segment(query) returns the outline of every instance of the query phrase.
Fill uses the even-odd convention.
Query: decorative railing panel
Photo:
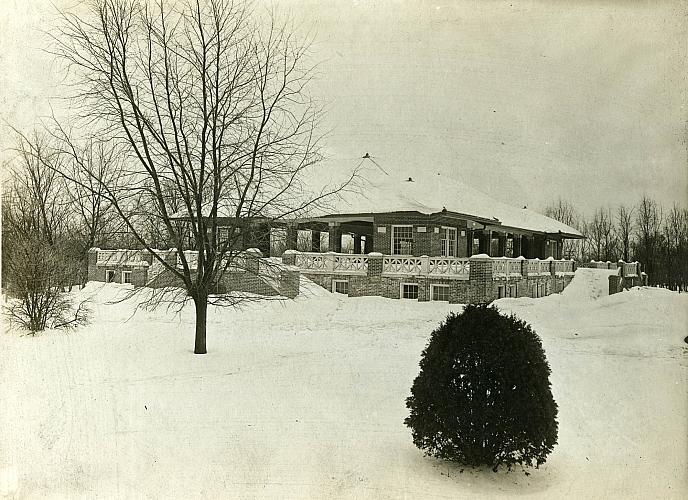
[[[506,277],[508,273],[508,268],[506,259],[492,259],[492,273],[493,277]]]
[[[623,268],[622,272],[624,277],[631,277],[638,276],[638,272],[637,269],[638,267],[636,262],[631,263],[627,263],[623,262]]]
[[[537,259],[528,259],[527,262],[528,276],[542,275],[547,275],[551,274],[550,266],[551,260],[541,260]]]
[[[507,262],[507,270],[508,276],[521,276],[522,272],[522,259],[508,259]]]
[[[423,259],[419,257],[415,257],[403,256],[404,257],[385,256],[383,259],[383,273],[392,274],[401,274],[416,275],[422,273],[422,263]]]
[[[501,258],[494,258],[492,261],[492,271],[493,277],[503,278],[516,277],[521,277],[521,259]]]
[[[328,266],[326,258],[328,254],[304,252],[295,254],[295,265],[301,269],[315,271],[326,271],[331,270],[332,266]]]
[[[368,257],[365,255],[332,253],[300,252],[295,254],[295,260],[294,265],[305,271],[314,272],[352,274],[366,274],[368,267]]]
[[[428,275],[444,277],[449,277],[468,280],[470,273],[470,263],[469,259],[454,258],[448,257],[430,257],[429,260]]]
[[[565,260],[561,261],[554,261],[555,273],[556,274],[574,273],[573,261],[569,260]]]
[[[346,272],[344,273],[358,272],[367,273],[368,265],[368,257],[364,255],[340,254],[334,254],[334,264],[333,268],[335,272]]]

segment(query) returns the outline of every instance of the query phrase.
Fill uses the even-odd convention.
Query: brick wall
[[[373,233],[374,238],[373,251],[389,255],[392,250],[392,226],[409,225],[413,226],[413,238],[412,255],[417,256],[427,255],[432,256],[439,256],[441,252],[441,242],[442,238],[441,227],[451,227],[457,229],[457,257],[468,257],[467,249],[469,236],[466,220],[459,220],[436,214],[430,215],[415,213],[391,213],[389,214],[376,214],[374,218]],[[380,232],[381,228],[385,232]]]
[[[410,283],[418,285],[418,301],[431,301],[432,285],[444,285],[449,287],[449,303],[488,303],[499,298],[500,287],[503,287],[504,296],[527,297],[535,298],[560,292],[572,281],[573,275],[551,275],[517,276],[512,276],[508,279],[492,277],[492,259],[477,257],[471,258],[469,280],[422,276],[382,276],[382,255],[369,254],[368,275],[339,273],[333,274],[302,272],[305,276],[329,291],[333,291],[332,280],[348,281],[348,293],[349,297],[378,296],[397,299],[401,298],[403,283]]]

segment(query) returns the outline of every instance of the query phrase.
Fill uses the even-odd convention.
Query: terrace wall
[[[402,284],[417,284],[418,301],[431,301],[433,286],[446,286],[447,298],[450,303],[488,303],[500,297],[539,297],[562,291],[571,282],[575,269],[573,261],[538,260],[495,258],[480,255],[465,259],[455,258],[385,256],[378,253],[361,256],[331,253],[325,254],[288,251],[282,258],[285,263],[299,267],[304,275],[331,292],[335,281],[346,281],[348,286],[348,296],[380,296],[390,298],[402,298]]]
[[[213,288],[213,293],[225,293],[231,291],[241,291],[266,296],[274,296],[281,295],[294,298],[299,292],[299,269],[290,268],[274,261],[262,258],[262,253],[257,249],[250,249],[238,255],[233,264]],[[173,287],[184,287],[183,281],[160,262],[156,257],[144,250],[103,250],[95,248],[89,250],[88,263],[88,281],[107,281],[107,271],[114,271],[114,278],[111,282],[122,283],[122,271],[131,271],[131,284],[135,287],[147,286],[152,288]],[[176,248],[168,250],[153,250],[161,258],[169,265],[181,269]],[[197,252],[184,252],[194,277]]]

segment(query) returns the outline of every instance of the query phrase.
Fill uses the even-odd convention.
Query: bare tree
[[[317,126],[320,110],[305,92],[314,70],[306,64],[307,46],[299,42],[288,25],[277,23],[272,15],[265,24],[260,24],[245,3],[226,0],[191,0],[170,6],[161,1],[154,4],[132,0],[94,0],[89,17],[66,13],[56,40],[56,52],[69,63],[77,90],[75,108],[83,120],[116,145],[124,162],[116,188],[101,179],[93,179],[142,247],[152,252],[150,236],[141,228],[140,220],[154,217],[177,248],[180,266],[171,265],[153,253],[161,264],[184,285],[196,308],[195,353],[206,353],[206,316],[209,293],[232,265],[236,265],[241,248],[236,237],[220,237],[218,219],[229,219],[240,229],[253,219],[273,221],[298,216],[342,187],[337,186],[308,193],[303,184],[304,175],[320,160]],[[70,180],[93,191],[89,184],[73,176]],[[193,263],[183,251],[188,249],[198,252]]]
[[[656,271],[660,282],[674,289],[683,289],[688,283],[688,210],[680,208],[678,205],[674,204],[671,209],[668,211],[664,220],[663,231],[663,237],[664,249],[661,269]]]
[[[610,209],[600,208],[595,211],[593,218],[588,224],[586,233],[589,243],[589,250],[595,260],[616,261],[616,242]]]
[[[544,215],[548,216],[580,231],[584,225],[580,216],[572,203],[559,197],[557,201],[546,206],[544,210]],[[583,243],[579,240],[575,239],[565,239],[563,246],[563,254],[565,258],[570,259],[576,258],[578,259],[582,258]]]
[[[616,216],[616,229],[619,242],[621,246],[622,254],[622,258],[625,262],[629,262],[631,246],[631,238],[633,231],[633,210],[621,204],[617,209]]]
[[[661,246],[661,231],[663,216],[661,207],[652,199],[644,196],[639,203],[636,210],[636,224],[637,238],[635,252],[636,258],[643,263],[651,279],[656,279],[654,273],[659,264],[658,253]]]

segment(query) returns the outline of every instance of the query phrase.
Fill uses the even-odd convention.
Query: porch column
[[[374,237],[373,233],[369,234],[366,234],[365,237],[366,237],[365,244],[365,253],[368,254],[373,251],[374,247]]]
[[[474,233],[472,229],[467,229],[466,232],[467,237],[466,246],[466,254],[469,258],[473,253],[473,245]]]
[[[354,237],[354,254],[361,254],[361,235],[355,234]]]
[[[513,257],[518,257],[522,255],[522,251],[521,247],[522,237],[521,235],[514,234],[513,243]]]
[[[529,259],[534,258],[533,245],[533,241],[532,236],[526,235],[522,237],[521,245],[522,243],[522,252],[523,256]]]
[[[311,249],[312,252],[321,252],[320,243],[320,238],[321,232],[319,231],[312,230],[311,232],[312,236]]]
[[[533,250],[534,258],[545,259],[546,257],[546,237],[542,236],[535,236],[533,243]]]
[[[562,259],[564,258],[563,251],[563,239],[561,240],[557,240],[556,244],[557,252],[555,258],[558,259]]]
[[[498,247],[497,256],[502,257],[506,256],[506,245],[507,235],[504,233],[498,233]]]
[[[298,230],[298,225],[296,224],[288,223],[286,230],[286,250],[297,250]]]
[[[341,230],[341,226],[337,223],[329,223],[329,246],[331,251],[338,253],[340,253],[342,249],[341,244],[341,239],[342,235]]]
[[[490,255],[491,248],[492,232],[493,231],[484,229],[482,233],[480,240],[479,251],[481,254],[485,254]]]

